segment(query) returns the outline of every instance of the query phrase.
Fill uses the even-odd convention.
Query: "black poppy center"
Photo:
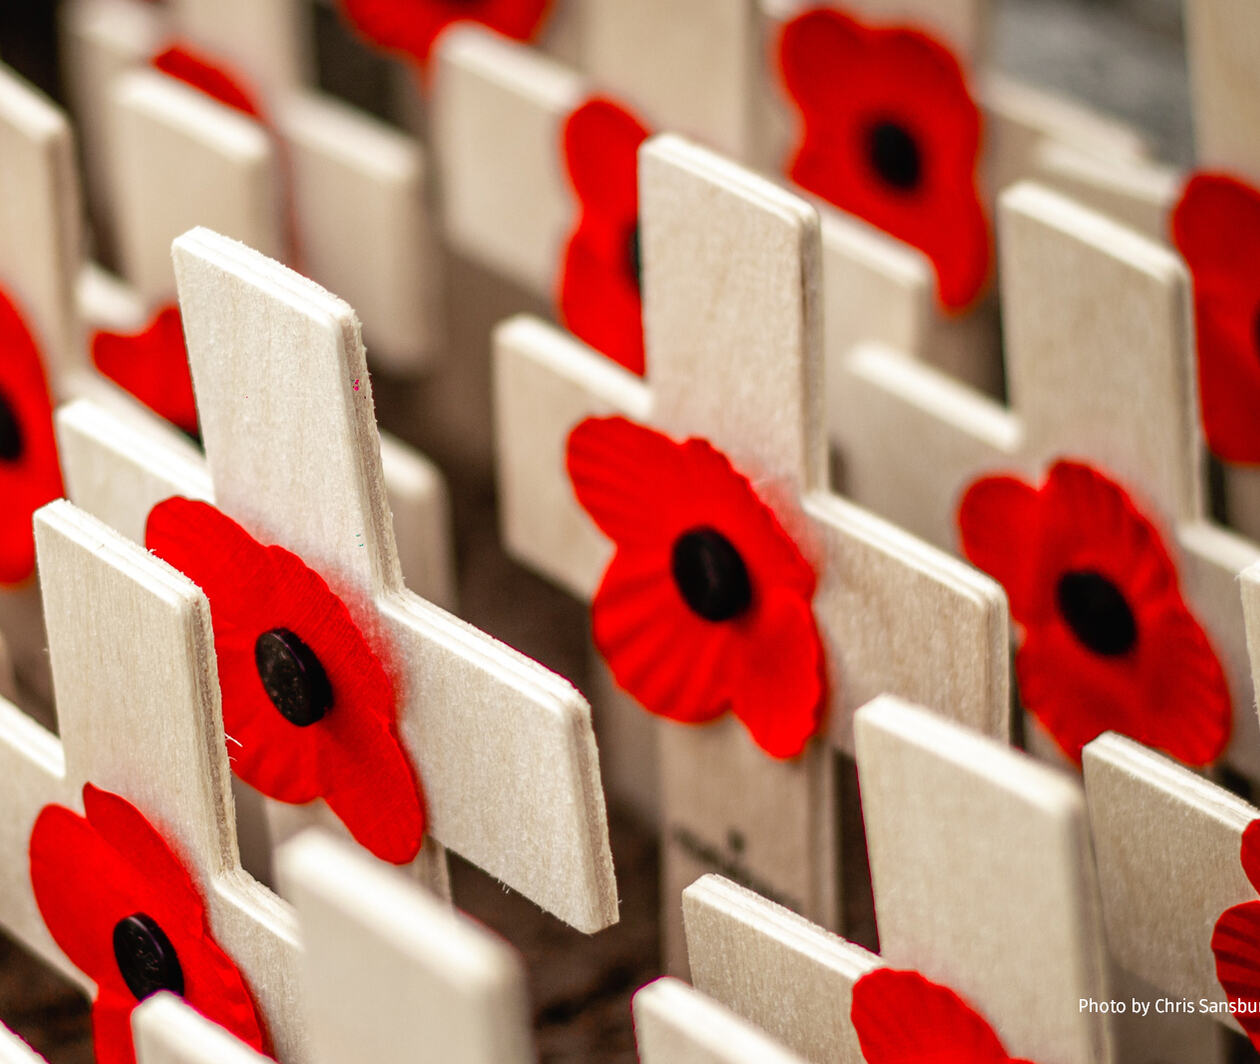
[[[184,977],[178,957],[172,943],[157,922],[144,913],[136,913],[118,922],[113,929],[112,942],[115,959],[125,984],[137,1000],[142,1000],[157,992],[165,990],[182,996],[184,992]]]
[[[1131,609],[1123,594],[1112,581],[1094,570],[1065,572],[1059,579],[1056,590],[1058,609],[1077,639],[1089,649],[1102,656],[1120,656],[1131,650],[1137,639],[1137,625]]]
[[[686,532],[679,536],[672,547],[672,576],[687,605],[699,616],[710,621],[726,621],[744,612],[752,603],[752,587],[747,569],[740,554],[727,538],[713,528],[701,527]]]
[[[636,224],[631,231],[627,239],[626,250],[626,260],[630,275],[637,287],[641,290],[642,284],[641,228]]]
[[[6,396],[0,391],[0,461],[15,462],[21,458],[24,448],[23,436],[15,411]]]
[[[1255,357],[1260,358],[1260,305],[1257,305],[1252,317],[1252,331],[1253,353]]]
[[[263,632],[257,639],[254,650],[256,667],[264,689],[275,707],[285,719],[297,726],[308,726],[322,719],[332,706],[332,689],[326,673],[316,654],[293,632],[283,627]]]
[[[920,150],[915,137],[903,126],[893,121],[881,121],[871,126],[867,135],[867,149],[870,165],[886,184],[899,191],[910,191],[919,185],[922,172]]]

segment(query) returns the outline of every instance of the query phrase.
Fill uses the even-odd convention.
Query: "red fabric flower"
[[[1218,981],[1227,994],[1228,1001],[1236,1007],[1234,1015],[1256,1048],[1260,1048],[1260,900],[1252,900],[1228,908],[1217,920],[1211,941]],[[1241,866],[1254,889],[1260,892],[1260,820],[1253,820],[1243,832],[1240,849]]]
[[[1175,567],[1155,527],[1136,507],[1122,488],[1088,465],[1059,460],[1040,489],[1009,476],[985,477],[969,487],[958,510],[962,547],[969,560],[1004,584],[1013,617],[1024,633],[1015,664],[1022,698],[1068,756],[1079,762],[1083,744],[1111,729],[1163,750],[1192,765],[1205,765],[1222,753],[1232,725],[1230,698],[1223,670],[1203,630],[1182,599]]]
[[[1260,463],[1260,357],[1260,274],[1239,250],[1260,239],[1260,192],[1224,174],[1203,173],[1192,176],[1171,216],[1172,239],[1184,257],[1192,277],[1194,289],[1201,417],[1210,449],[1226,461]]]
[[[917,972],[878,968],[862,976],[853,987],[850,1015],[866,1064],[1022,1064],[1017,1058],[1011,1058],[987,1021],[952,990],[928,980]]]
[[[205,905],[188,871],[157,830],[125,799],[87,784],[82,791],[86,817],[60,805],[45,805],[36,820],[29,843],[30,873],[36,903],[52,937],[72,962],[97,984],[92,1013],[96,1064],[131,1064],[135,1059],[129,1018],[138,1001],[162,989],[177,993],[191,1006],[259,1051],[267,1051],[266,1034],[243,976],[212,936]]]
[[[459,22],[476,22],[515,40],[531,40],[539,30],[549,9],[549,0],[339,0],[338,5],[346,18],[368,41],[384,49],[404,54],[423,66],[427,64],[436,38],[446,27]]]
[[[679,442],[620,417],[584,420],[570,433],[566,463],[576,498],[617,548],[591,604],[593,637],[618,683],[650,712],[684,723],[704,723],[731,709],[762,749],[775,758],[796,757],[820,726],[826,695],[823,647],[811,607],[816,575],[772,512],[726,457],[701,438]]]
[[[0,289],[0,584],[17,584],[29,578],[36,567],[32,519],[33,511],[64,494],[52,421],[52,405],[38,346],[15,305]]]
[[[178,306],[167,306],[160,310],[145,329],[135,335],[96,331],[91,340],[92,359],[98,370],[159,415],[191,435],[197,436],[198,420],[191,375]]]
[[[785,24],[778,47],[783,84],[803,116],[802,140],[788,165],[788,175],[799,185],[925,252],[936,270],[939,301],[950,311],[963,308],[977,297],[992,269],[990,227],[976,187],[981,118],[957,60],[945,46],[919,31],[903,27],[871,28],[832,8],[814,8]]]
[[[567,243],[559,284],[558,307],[562,322],[575,336],[638,375],[644,373],[644,352],[639,251],[637,150],[650,133],[638,119],[609,99],[595,98],[584,103],[568,118],[562,135],[566,169],[580,206],[577,224]]]
[[[262,793],[285,803],[302,804],[322,797],[360,843],[384,860],[404,864],[419,852],[426,818],[414,770],[397,734],[395,687],[342,601],[316,572],[283,547],[262,545],[212,505],[175,497],[153,507],[146,526],[146,546],[200,586],[210,603],[225,726],[234,773]]]

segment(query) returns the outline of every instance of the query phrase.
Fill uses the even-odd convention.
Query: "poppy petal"
[[[337,756],[329,758],[325,768],[328,784],[324,797],[330,807],[358,842],[382,860],[397,864],[407,863],[415,857],[421,848],[426,825],[425,811],[412,764],[395,736],[379,725],[364,722],[357,743],[345,742]],[[370,773],[362,771],[364,763],[373,766]]]
[[[145,329],[135,334],[123,334],[101,331],[94,333],[91,342],[92,359],[98,370],[159,415],[192,436],[197,434],[198,420],[192,381],[178,307],[166,307],[159,311]]]
[[[836,10],[811,8],[784,25],[777,50],[783,84],[802,115],[800,141],[787,165],[788,175],[800,186],[924,252],[936,273],[938,300],[946,311],[960,311],[976,299],[991,274],[992,232],[977,185],[981,116],[959,63],[947,47],[920,31],[906,27],[868,27]]]
[[[14,302],[0,289],[0,351],[5,352],[0,364],[0,499],[4,500],[0,507],[0,584],[18,584],[28,579],[35,570],[35,555],[32,516],[36,509],[64,494],[52,421],[52,404],[38,344]]]
[[[580,106],[568,117],[563,130],[563,149],[569,178],[584,210],[594,211],[632,225],[637,221],[638,207],[637,157],[639,146],[650,135],[647,127],[630,112],[609,98],[593,97]]]
[[[1240,858],[1242,867],[1253,887],[1260,891],[1260,818],[1248,824],[1241,837],[1240,850]]]
[[[1012,613],[1020,620],[1032,609],[1029,566],[1028,560],[1038,541],[1038,493],[1033,487],[1012,476],[995,476],[979,479],[967,488],[959,505],[957,520],[960,532],[962,551],[971,562],[1003,585],[1011,604]]]
[[[1251,901],[1228,908],[1217,920],[1211,940],[1218,981],[1232,1003],[1245,1003],[1248,1007],[1237,1012],[1235,1018],[1248,1034],[1254,1046],[1260,1048],[1260,991],[1260,901]]]
[[[1260,404],[1260,282],[1253,272],[1238,263],[1237,248],[1260,240],[1260,192],[1225,173],[1197,173],[1188,181],[1171,215],[1171,234],[1193,277],[1201,418],[1209,448],[1226,461],[1260,463],[1260,431],[1256,426],[1255,411]]]
[[[758,745],[773,757],[784,759],[798,756],[820,728],[827,693],[824,649],[809,602],[795,595],[773,591],[756,608],[756,618],[748,635],[740,640],[742,664],[739,677],[731,691],[732,712],[746,726]]]
[[[1010,1058],[990,1025],[957,994],[913,971],[878,968],[861,977],[853,987],[850,1016],[867,1064],[922,1064],[925,1060],[938,1064],[1006,1064]]]
[[[92,1029],[94,1053],[96,1064],[135,1064],[136,1058],[131,1023],[131,1016],[137,1003],[134,998],[115,994],[101,994],[93,1004],[92,1013]]]

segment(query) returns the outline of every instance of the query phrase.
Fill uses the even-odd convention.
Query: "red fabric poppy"
[[[820,727],[826,696],[824,652],[811,604],[816,582],[813,570],[773,513],[725,456],[698,437],[681,443],[620,417],[583,420],[568,437],[567,465],[575,496],[617,548],[591,604],[593,638],[619,684],[650,712],[683,723],[703,723],[731,710],[765,752],[776,758],[796,757]]]
[[[1171,237],[1185,259],[1193,281],[1195,306],[1201,415],[1207,442],[1212,451],[1229,462],[1260,463],[1260,422],[1255,414],[1260,407],[1260,274],[1240,251],[1260,239],[1260,191],[1224,174],[1200,173],[1190,178],[1171,216]]]
[[[917,972],[880,968],[863,975],[855,984],[852,991],[851,1020],[867,1064],[1027,1064],[1009,1056],[988,1022],[952,990],[930,981]]]
[[[83,788],[84,817],[61,805],[45,805],[36,820],[29,843],[30,873],[36,903],[52,937],[72,962],[97,984],[92,1013],[95,1052],[97,1064],[131,1064],[135,1059],[129,1015],[140,1000],[162,989],[178,993],[188,1004],[262,1053],[269,1048],[261,1020],[242,974],[214,939],[203,900],[184,864],[139,810],[119,796],[88,784]]]
[[[1088,465],[1059,460],[1039,489],[1011,476],[984,477],[966,489],[958,517],[965,556],[1005,586],[1013,618],[1024,634],[1015,659],[1022,700],[1069,757],[1079,762],[1083,744],[1110,729],[1167,752],[1192,765],[1205,765],[1221,754],[1231,731],[1231,702],[1223,669],[1205,634],[1182,598],[1175,566],[1156,529],[1118,485]]]
[[[638,375],[645,371],[639,251],[637,151],[650,132],[637,118],[609,99],[593,98],[574,111],[564,126],[563,147],[568,176],[579,202],[579,217],[565,249],[557,296],[560,319],[575,336]]]
[[[0,584],[18,584],[30,577],[36,567],[32,517],[36,509],[64,494],[52,419],[52,404],[38,346],[14,302],[0,289],[0,501]]]
[[[778,47],[783,84],[802,115],[802,140],[788,164],[788,174],[798,185],[923,251],[936,269],[939,302],[948,310],[959,310],[974,301],[991,273],[991,229],[976,185],[982,119],[957,60],[945,46],[920,31],[903,27],[868,27],[832,8],[814,8],[784,25]]]
[[[532,39],[540,28],[548,12],[551,0],[339,0],[338,5],[345,17],[363,37],[379,47],[408,56],[422,66],[427,65],[435,42],[439,34],[450,25],[460,22],[477,22],[507,37],[523,41]]]
[[[191,375],[178,305],[161,308],[145,329],[133,335],[98,331],[91,338],[92,359],[98,370],[159,415],[192,436],[197,436],[198,420]]]
[[[1228,908],[1217,920],[1211,941],[1218,981],[1227,994],[1227,999],[1235,1008],[1234,1015],[1256,1048],[1260,1048],[1260,900],[1252,900]],[[1241,865],[1253,888],[1260,892],[1260,820],[1253,820],[1243,832],[1240,849]]]
[[[341,601],[318,574],[285,548],[262,545],[237,524],[208,503],[173,497],[153,507],[146,526],[146,546],[202,587],[210,603],[225,726],[233,770],[245,782],[278,801],[300,805],[322,797],[359,842],[383,860],[401,864],[414,858],[424,837],[425,812],[414,770],[397,734],[395,689],[382,663]]]

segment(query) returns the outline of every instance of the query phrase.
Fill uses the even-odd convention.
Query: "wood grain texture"
[[[76,320],[74,284],[81,253],[80,209],[71,130],[61,110],[5,66],[0,66],[0,175],[0,288],[16,303],[49,366],[54,388],[57,377],[80,367],[83,362],[83,339]]]
[[[1227,760],[1243,772],[1260,772],[1260,729],[1255,716],[1236,575],[1257,559],[1256,545],[1207,522],[1203,508],[1189,283],[1179,259],[1165,248],[1048,190],[1026,183],[1005,193],[999,221],[1005,267],[1002,293],[1010,408],[986,399],[912,360],[870,346],[858,349],[845,368],[845,480],[853,498],[940,546],[956,546],[955,510],[962,491],[976,476],[1015,471],[1039,482],[1050,462],[1064,456],[1096,464],[1126,487],[1143,511],[1162,529],[1181,572],[1183,590],[1214,644],[1230,681],[1236,715]]]
[[[535,1059],[523,966],[512,950],[492,934],[352,846],[317,832],[307,832],[287,844],[278,860],[282,889],[295,905],[304,934],[302,1013],[310,1031],[317,1063],[328,1064],[367,1059],[386,1064],[528,1064]]]
[[[1004,597],[990,581],[834,495],[827,486],[821,404],[820,242],[817,216],[803,201],[676,136],[652,139],[639,157],[647,370],[640,381],[553,328],[523,318],[508,323],[498,332],[495,368],[502,512],[508,549],[579,596],[590,596],[611,548],[574,501],[563,466],[564,440],[580,418],[614,410],[651,423],[677,438],[702,435],[730,456],[805,549],[820,575],[814,610],[828,651],[831,689],[827,729],[832,745],[851,750],[851,714],[861,700],[890,689],[934,704],[985,731],[1005,735],[1008,691]],[[661,809],[665,826],[665,898],[705,870],[731,869],[727,842],[739,837],[746,880],[825,923],[835,923],[838,910],[835,810],[829,755],[818,749],[796,764],[771,761],[754,748],[738,724],[690,729],[662,723]],[[680,932],[673,908],[666,908],[671,966],[682,964]]]
[[[563,121],[584,101],[590,91],[578,75],[539,54],[474,26],[455,26],[437,43],[432,104],[432,137],[440,179],[442,223],[445,236],[458,251],[524,285],[532,292],[550,295],[557,283],[557,265],[574,218],[574,201],[562,160]]]
[[[759,37],[757,0],[586,0],[581,15],[581,50],[583,71],[601,90],[626,103],[658,128],[694,137],[726,155],[749,163],[755,144],[754,110],[763,75],[764,43]]]
[[[891,966],[912,968],[960,993],[986,1016],[1010,1053],[1030,1059],[1087,1064],[1111,1059],[1108,1017],[1079,1009],[1079,999],[1107,1000],[1105,937],[1084,795],[1070,776],[1037,763],[1027,755],[890,695],[863,705],[856,715],[857,760],[882,957]]]
[[[0,702],[0,791],[7,814],[0,829],[0,851],[9,856],[0,865],[0,921],[22,944],[87,989],[92,986],[53,942],[34,903],[26,856],[31,827],[42,806],[53,801],[79,810],[81,785],[89,781],[134,803],[181,855],[206,897],[209,921],[217,939],[245,974],[283,1058],[305,1061],[306,1036],[292,1014],[295,986],[296,935],[291,912],[281,901],[240,870],[207,602],[198,589],[171,568],[67,502],[59,500],[36,513],[36,535],[60,739],[5,702]]]
[[[1254,131],[1260,120],[1260,75],[1253,60],[1260,45],[1260,23],[1255,6],[1243,0],[1188,0],[1183,4],[1197,162],[1202,168],[1232,172],[1254,185],[1260,182],[1260,153],[1255,144]]]
[[[862,1064],[864,1059],[849,1017],[852,987],[860,977],[882,965],[880,958],[815,925],[800,916],[719,876],[707,874],[683,892],[682,902],[692,980],[697,989],[757,1026],[813,1064]]]
[[[1240,864],[1240,834],[1258,812],[1248,803],[1162,756],[1123,737],[1109,732],[1087,745],[1083,753],[1084,778],[1095,849],[1109,948],[1119,964],[1172,996],[1223,1002],[1210,943],[1216,920],[1226,908],[1257,897]],[[1237,1030],[1235,1022],[1226,1016],[1221,1021]]]
[[[641,1064],[803,1064],[802,1059],[769,1038],[757,1028],[730,1011],[678,980],[667,977],[654,981],[636,993],[633,1004],[636,1038]]]
[[[401,734],[424,783],[432,835],[577,927],[593,932],[616,919],[615,894],[589,709],[572,685],[404,589],[385,498],[371,394],[357,318],[345,303],[258,253],[204,230],[195,230],[175,242],[176,274],[216,504],[256,535],[294,550],[348,594],[363,619],[381,627],[406,677],[399,717]],[[280,453],[296,456],[293,462],[275,461]]]

